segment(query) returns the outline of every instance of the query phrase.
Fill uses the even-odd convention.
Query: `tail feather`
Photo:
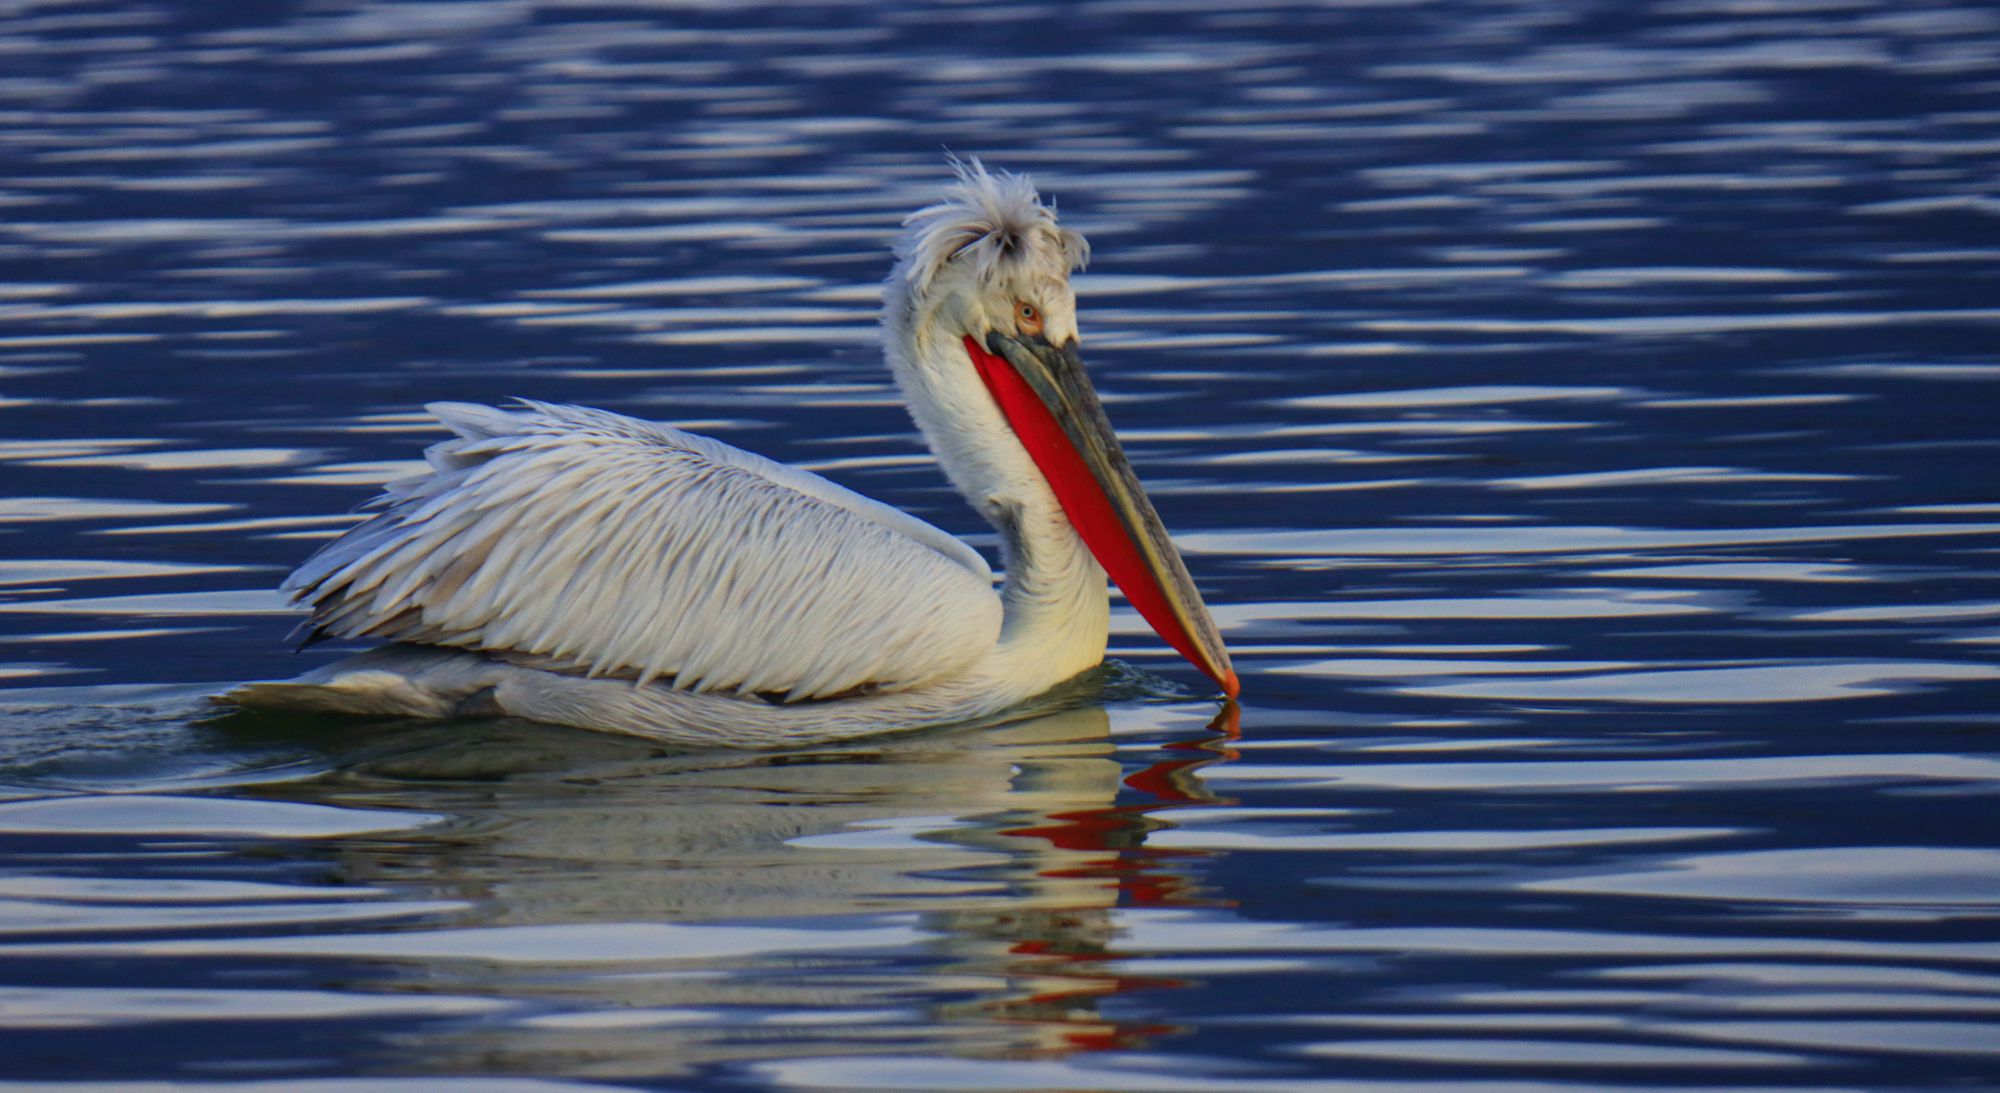
[[[520,433],[524,424],[522,418],[506,410],[486,405],[462,402],[440,401],[426,404],[424,409],[465,440],[478,441]]]
[[[474,653],[392,644],[321,667],[291,680],[245,683],[214,697],[217,703],[255,708],[299,709],[371,716],[441,718],[453,716],[467,698],[493,686],[495,669],[494,663]]]

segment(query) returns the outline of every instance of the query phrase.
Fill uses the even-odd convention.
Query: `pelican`
[[[943,200],[906,218],[885,292],[884,353],[914,420],[953,485],[1000,534],[1005,580],[995,595],[992,569],[976,551],[928,523],[809,473],[670,426],[589,408],[525,401],[510,409],[452,402],[426,408],[456,436],[426,450],[427,473],[388,484],[372,504],[379,512],[323,546],[282,585],[309,612],[307,635],[391,642],[286,682],[247,684],[222,697],[229,703],[408,717],[508,716],[694,744],[769,747],[996,718],[1102,662],[1108,645],[1108,575],[1159,635],[1232,698],[1240,687],[1218,629],[1113,432],[1082,366],[1071,272],[1085,265],[1089,245],[1044,203],[1027,177],[958,162]]]

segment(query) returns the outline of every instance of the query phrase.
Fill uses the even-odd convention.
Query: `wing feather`
[[[316,552],[283,585],[312,611],[311,626],[328,634],[465,647],[598,675],[669,679],[680,689],[779,693],[793,700],[827,697],[867,686],[905,690],[965,669],[998,639],[1001,611],[989,569],[976,553],[932,526],[818,477],[671,427],[580,407],[527,402],[521,412],[450,402],[428,408],[458,435],[427,450],[428,473],[390,483],[375,503],[381,511]]]

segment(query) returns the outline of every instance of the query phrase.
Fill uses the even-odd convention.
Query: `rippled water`
[[[360,1074],[375,1088],[736,1087],[1231,1090],[1974,1086],[2000,1075],[2000,428],[2000,18],[1986,4],[1864,0],[1236,5],[1147,0],[1036,7],[454,3],[189,5],[0,3],[0,997],[0,1084],[159,1080],[295,1089]],[[923,454],[873,349],[876,291],[896,218],[937,192],[944,147],[1033,173],[1098,249],[1079,291],[1099,385],[1237,654],[1245,705],[1135,698],[980,733],[940,733],[788,756],[693,754],[523,724],[429,726],[206,715],[201,696],[231,681],[291,675],[338,652],[287,653],[276,580],[434,437],[422,401],[537,396],[668,419],[813,469],[993,546]],[[1126,663],[1193,680],[1128,611],[1113,641]]]

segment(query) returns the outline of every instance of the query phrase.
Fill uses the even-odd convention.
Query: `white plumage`
[[[985,560],[935,527],[816,476],[671,427],[597,410],[527,401],[514,411],[451,402],[429,408],[457,436],[428,449],[429,473],[390,484],[374,504],[382,510],[320,550],[285,582],[315,634],[393,642],[288,681],[239,686],[225,701],[400,716],[509,715],[689,743],[776,746],[1002,716],[1102,660],[1109,627],[1105,556],[1149,620],[1232,694],[1236,681],[1213,623],[1111,434],[1081,369],[1070,271],[1088,256],[1083,238],[1061,227],[1027,181],[971,162],[941,202],[911,215],[886,292],[885,353],[914,418],[954,484],[1001,533],[1007,581],[996,597]],[[1090,508],[1091,542],[1072,524],[1066,504]]]
[[[293,574],[283,589],[314,610],[309,625],[334,636],[438,645],[517,655],[539,666],[650,683],[657,678],[692,692],[727,691],[809,699],[867,690],[906,690],[964,671],[997,641],[1002,621],[989,567],[976,553],[932,526],[819,477],[668,426],[581,407],[528,403],[516,414],[468,404],[435,404],[428,408],[459,436],[426,452],[433,473],[389,485],[383,511],[331,543]]]

